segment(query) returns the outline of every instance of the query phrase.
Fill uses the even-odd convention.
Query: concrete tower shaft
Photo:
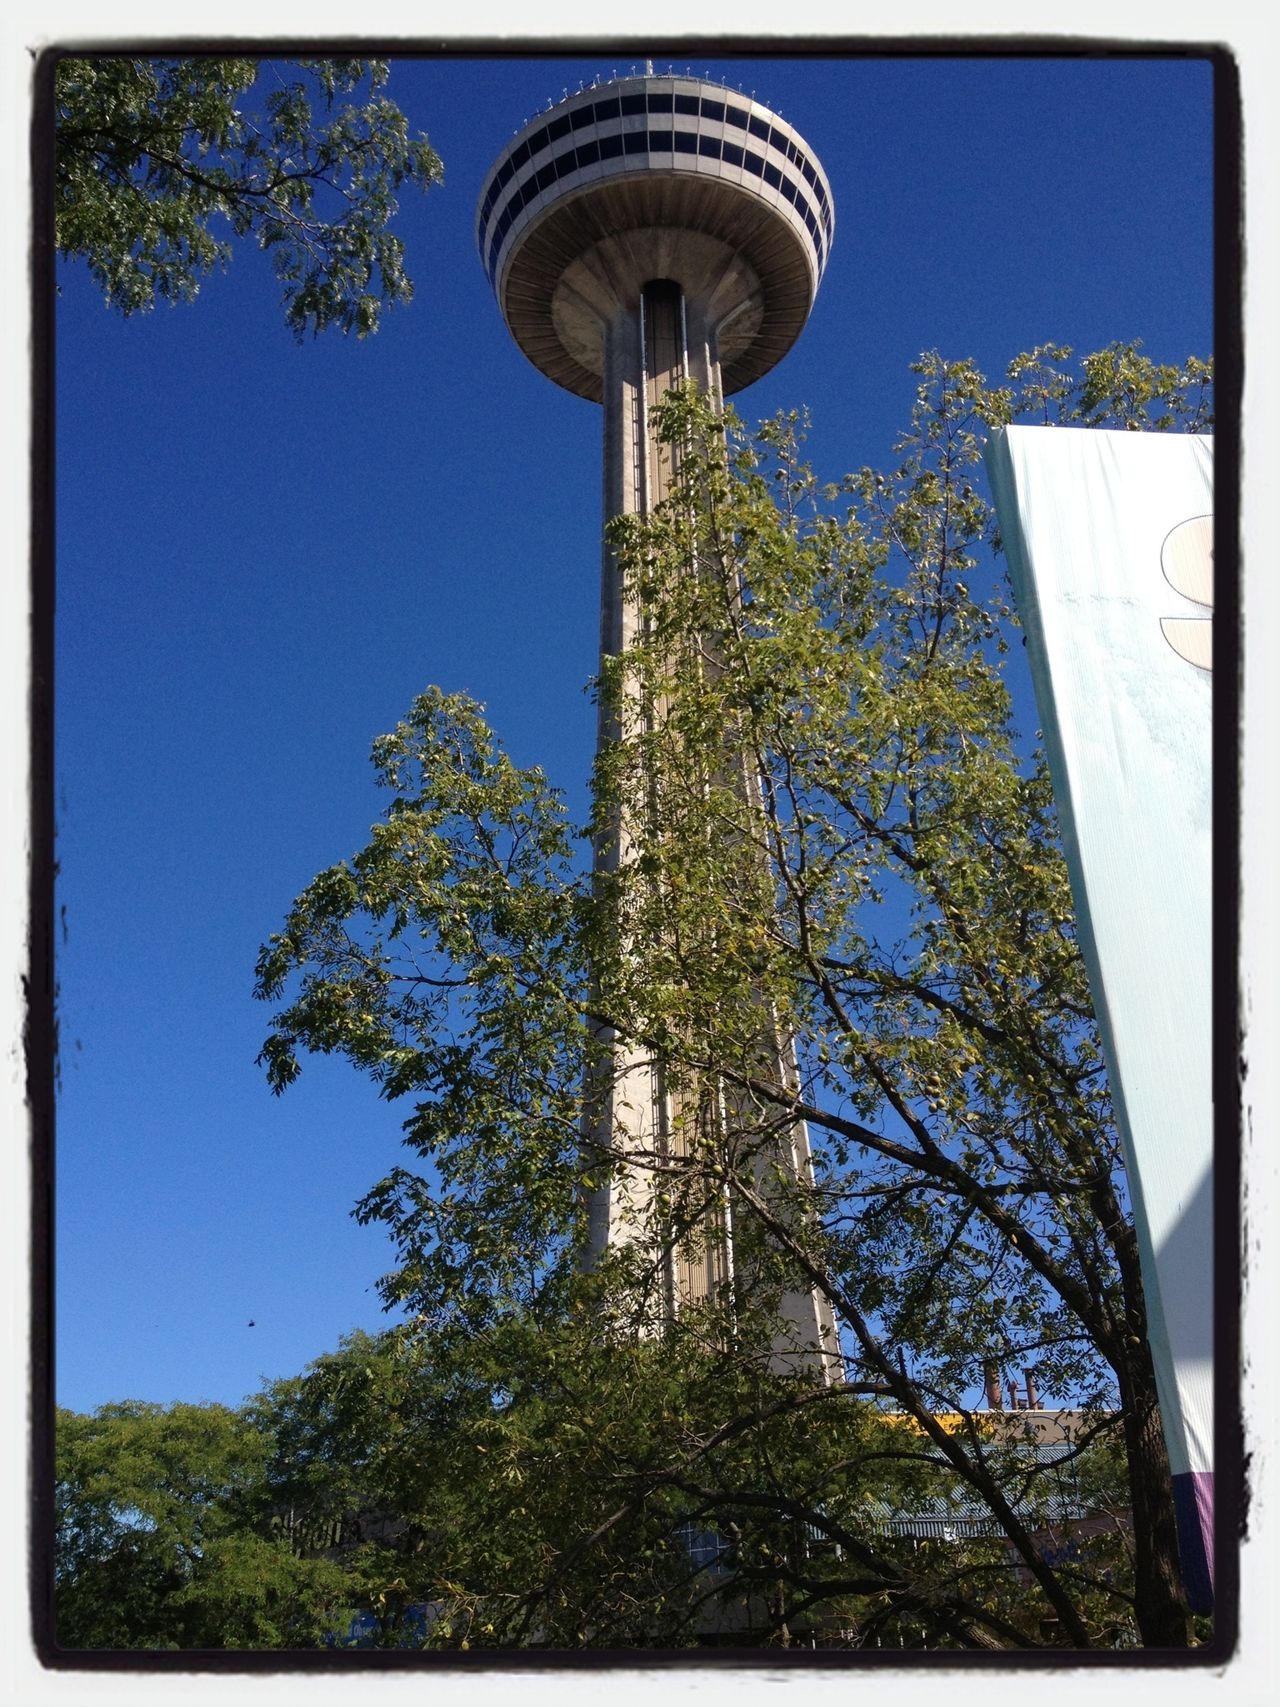
[[[606,517],[648,512],[667,494],[672,455],[652,430],[652,410],[670,388],[689,378],[717,399],[760,378],[793,346],[810,312],[834,236],[834,212],[829,183],[811,151],[792,126],[741,93],[698,78],[646,74],[595,85],[568,98],[518,131],[488,174],[477,212],[476,243],[510,332],[530,360],[559,386],[604,405],[604,508]],[[651,1164],[661,1167],[711,1140],[736,1118],[721,1086],[702,1085],[673,1094],[660,1064],[615,1038],[610,1089],[593,1138],[625,1149],[634,1161],[590,1203],[592,1251],[623,1241],[653,1239],[658,1216]],[[735,1277],[731,1202],[708,1207],[696,1235],[671,1250],[663,1265],[664,1310],[713,1295]],[[835,1351],[830,1309],[816,1293],[803,1290],[783,1299],[786,1327],[775,1350],[781,1364]],[[642,617],[624,595],[618,564],[606,548],[602,561],[601,657],[622,655],[637,640]],[[778,1160],[800,1181],[812,1178],[807,1131],[798,1122],[759,1164],[763,1174]],[[760,1048],[782,1080],[795,1073],[789,1047],[762,1010]],[[595,851],[599,869],[630,859],[633,829],[625,814]],[[627,733],[601,711],[601,743]],[[743,775],[738,786],[749,800],[756,779]]]

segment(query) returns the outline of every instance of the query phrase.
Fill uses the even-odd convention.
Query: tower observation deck
[[[476,244],[509,331],[531,362],[566,390],[604,405],[604,514],[646,513],[667,494],[671,455],[650,430],[650,412],[666,391],[688,378],[719,399],[762,377],[792,348],[810,313],[834,237],[831,186],[812,151],[793,127],[750,97],[706,79],[645,72],[582,89],[528,123],[498,156],[483,185],[476,218]],[[643,1156],[679,1156],[694,1123],[673,1106],[659,1066],[615,1041],[613,1088],[598,1137],[633,1153],[640,1165],[598,1193],[591,1205],[591,1248],[645,1236],[652,1227],[652,1186],[643,1184]],[[725,1205],[706,1236],[665,1259],[666,1308],[711,1295],[732,1277],[731,1205]],[[810,1291],[783,1299],[786,1332],[779,1356],[836,1347],[827,1303]],[[618,567],[607,547],[602,560],[601,656],[620,655],[636,638],[641,616],[623,596]],[[811,1173],[807,1132],[800,1123],[791,1130],[785,1161],[802,1181]],[[596,850],[598,865],[622,858],[617,837]],[[785,1076],[789,1045],[766,1038]],[[619,733],[602,711],[601,741]]]

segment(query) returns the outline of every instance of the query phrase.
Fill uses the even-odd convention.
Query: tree
[[[422,1645],[426,1609],[437,1603],[450,1574],[469,1547],[482,1514],[473,1477],[459,1475],[471,1429],[493,1413],[492,1393],[474,1367],[418,1333],[399,1328],[377,1337],[358,1332],[344,1339],[338,1351],[319,1358],[300,1376],[268,1384],[246,1408],[272,1446],[265,1477],[267,1500],[254,1517],[305,1556],[321,1554],[341,1571],[347,1607],[367,1624],[360,1646],[415,1647]]]
[[[447,1649],[689,1646],[711,1639],[746,1645],[1038,1646],[1035,1603],[1011,1580],[1006,1546],[993,1538],[938,1544],[896,1536],[885,1517],[920,1509],[934,1482],[918,1436],[849,1385],[798,1386],[731,1347],[707,1343],[696,1315],[674,1324],[663,1340],[600,1331],[600,1278],[582,1276],[570,1308],[555,1318],[511,1315],[479,1335],[409,1323],[376,1337],[356,1333],[297,1377],[269,1383],[243,1407],[117,1404],[88,1417],[59,1413],[57,1584],[58,1643],[68,1649],[387,1647]],[[1087,1451],[1078,1464],[1094,1470],[1093,1503],[1116,1496],[1115,1468]],[[1081,1583],[1116,1557],[1093,1542]],[[1109,1598],[1093,1592],[1100,1620]]]
[[[104,1406],[90,1416],[57,1412],[55,1515],[55,1614],[57,1643],[64,1649],[272,1648],[313,1645],[333,1630],[343,1611],[345,1591],[339,1571],[322,1560],[303,1560],[253,1521],[261,1509],[271,1440],[245,1414],[218,1406],[123,1403]]]
[[[410,300],[413,288],[404,270],[402,241],[388,230],[402,186],[440,183],[442,166],[424,136],[411,137],[405,115],[379,91],[389,75],[385,61],[312,59],[291,67],[247,58],[131,59],[95,55],[57,58],[53,68],[55,119],[55,245],[62,257],[85,260],[111,306],[127,314],[196,297],[201,275],[228,263],[233,247],[219,226],[272,252],[287,322],[297,338],[334,326],[362,337],[377,330],[382,308]],[[337,104],[366,84],[363,104]],[[255,101],[260,80],[272,87]]]
[[[601,695],[647,708],[601,756],[594,785],[597,837],[625,818],[633,853],[612,875],[582,873],[560,803],[540,771],[515,768],[469,702],[430,690],[373,756],[393,801],[365,850],[309,885],[258,960],[258,993],[279,1005],[262,1056],[276,1091],[298,1074],[300,1049],[346,1054],[392,1098],[414,1098],[405,1138],[430,1169],[396,1169],[357,1208],[391,1229],[400,1259],[384,1290],[458,1333],[491,1335],[513,1320],[552,1320],[571,1303],[584,1242],[582,1197],[607,1169],[638,1165],[621,1147],[591,1143],[583,1106],[612,1068],[611,1035],[659,1060],[672,1083],[719,1090],[720,1119],[681,1159],[651,1159],[668,1240],[696,1239],[712,1204],[731,1202],[739,1285],[701,1332],[709,1356],[725,1348],[759,1392],[763,1321],[786,1286],[818,1286],[839,1322],[850,1388],[880,1392],[915,1433],[910,1472],[980,1500],[1033,1586],[1024,1595],[1072,1646],[1089,1647],[1130,1614],[1147,1645],[1183,1646],[1187,1627],[1133,1228],[1043,756],[1015,734],[1003,666],[1016,626],[990,546],[997,542],[980,466],[983,433],[1012,419],[1194,430],[1208,423],[1209,363],[1166,368],[1119,344],[1067,368],[1069,350],[1046,345],[1011,363],[1008,386],[990,387],[972,363],[921,358],[915,408],[892,465],[821,489],[801,457],[799,418],[770,422],[750,441],[693,392],[668,399],[663,428],[679,457],[675,491],[653,515],[612,524],[621,572],[646,617],[641,642],[605,667]],[[986,1361],[1026,1371],[1041,1393],[1079,1412],[1086,1438],[1121,1440],[1133,1554],[1127,1581],[1049,1565],[1036,1541],[1035,1468],[972,1409]],[[764,1483],[750,1480],[680,1485],[702,1513],[761,1510],[854,1547],[860,1535],[814,1478]],[[1028,1639],[987,1594],[994,1565],[949,1557],[925,1599],[953,1641]],[[605,1320],[625,1325],[652,1255],[640,1245],[613,1253],[597,1277]],[[779,1136],[804,1119],[816,1143],[817,1184],[766,1173]],[[764,1416],[725,1375],[719,1423],[760,1442]],[[795,1076],[761,1062],[763,1016],[795,1046]],[[798,1415],[812,1400],[803,1381],[777,1400]]]
[[[854,1384],[796,1382],[751,1354],[749,1323],[736,1345],[714,1337],[720,1325],[696,1311],[675,1320],[660,1339],[610,1327],[604,1304],[610,1289],[592,1276],[561,1320],[511,1315],[478,1335],[411,1335],[415,1349],[464,1371],[472,1402],[436,1436],[426,1454],[463,1520],[432,1526],[419,1591],[434,1609],[426,1640],[431,1647],[684,1647],[698,1644],[866,1646],[908,1628],[914,1645],[976,1649],[1040,1646],[1036,1597],[1011,1584],[1007,1545],[998,1538],[934,1548],[906,1538],[894,1518],[927,1504],[937,1479],[919,1440]],[[1106,1563],[1101,1553],[1076,1573],[1081,1603],[1101,1620],[1107,1599],[1085,1585]]]
[[[57,1642],[68,1649],[314,1648],[347,1645],[353,1615],[365,1615],[378,1646],[420,1645],[421,1633],[406,1614],[429,1597],[443,1568],[439,1536],[469,1533],[457,1500],[440,1474],[442,1441],[464,1434],[469,1415],[490,1402],[475,1380],[400,1331],[378,1337],[355,1333],[297,1377],[271,1382],[242,1407],[128,1402],[104,1406],[91,1415],[57,1412],[55,1598]],[[426,1537],[437,1543],[424,1558]]]

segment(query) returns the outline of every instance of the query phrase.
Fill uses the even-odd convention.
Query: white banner
[[[1139,1236],[1151,1344],[1175,1485],[1186,1588],[1197,1610],[1207,1604],[1212,1570],[1212,1432],[1211,739],[1213,442],[1209,437],[1015,426],[994,435],[985,457],[1028,649],[1070,871],[1082,945],[1105,1049]]]

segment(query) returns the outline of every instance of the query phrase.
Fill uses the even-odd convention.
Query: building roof
[[[956,1539],[1003,1536],[1003,1527],[973,1488],[956,1478],[942,1459],[927,1453],[921,1456],[941,1469],[935,1494],[920,1501],[894,1504],[870,1498],[862,1509],[876,1527],[890,1534],[923,1538]],[[1082,1520],[1095,1514],[1080,1491],[1070,1442],[1060,1439],[1052,1441],[1013,1441],[1009,1443],[1017,1468],[1027,1485],[1010,1503],[1016,1516],[1032,1530]]]

